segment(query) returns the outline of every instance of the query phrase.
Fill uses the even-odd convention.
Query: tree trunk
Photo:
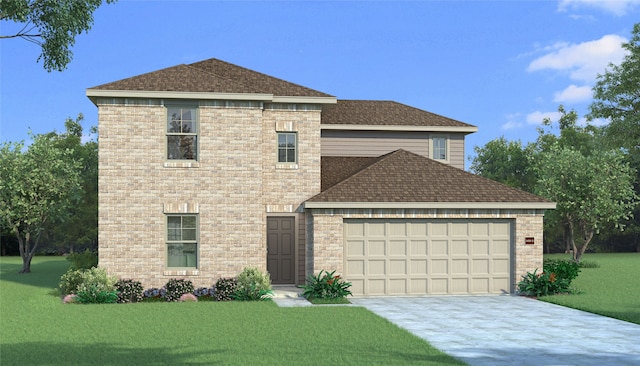
[[[585,252],[588,245],[592,239],[594,235],[594,231],[590,231],[585,233],[585,238],[584,242],[578,250],[574,252],[574,259],[576,263],[580,263],[581,258]]]
[[[18,273],[31,273],[30,268],[31,262],[37,248],[40,236],[40,233],[37,234],[35,242],[32,248],[31,245],[31,236],[28,231],[23,238],[17,228],[14,228],[14,232],[18,238],[19,246],[19,251],[23,261],[23,265],[21,269]]]

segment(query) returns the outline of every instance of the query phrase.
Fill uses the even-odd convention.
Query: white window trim
[[[200,219],[198,214],[192,213],[165,213],[165,245],[164,249],[165,255],[165,269],[169,271],[194,271],[196,272],[191,274],[197,274],[197,272],[200,267],[199,265],[200,259]],[[183,243],[186,242],[192,242],[183,240],[179,241],[169,241],[169,217],[175,217],[177,216],[194,216],[196,221],[196,238],[194,244],[196,244],[196,263],[195,267],[169,267],[169,254],[168,252],[169,244],[179,242]]]
[[[284,170],[298,169],[299,155],[299,137],[297,131],[276,131],[276,169],[286,169]],[[279,162],[279,152],[280,151],[278,137],[281,134],[293,134],[295,137],[295,157],[293,162]]]
[[[450,162],[450,151],[451,139],[448,134],[434,134],[430,135],[429,144],[430,144],[429,151],[430,158],[436,161],[449,164]],[[440,159],[436,158],[436,155],[434,150],[435,148],[434,139],[444,138],[446,146],[445,147],[445,159]]]
[[[195,168],[199,167],[200,153],[200,142],[201,138],[200,131],[200,109],[198,105],[192,104],[164,104],[165,111],[164,132],[165,130],[164,155],[165,163],[162,165],[166,168]],[[196,135],[196,142],[195,146],[196,150],[196,159],[168,159],[168,137],[171,135],[180,135],[178,134],[169,133],[168,129],[169,115],[169,108],[176,108],[193,109],[195,114],[194,118],[195,122],[195,131],[189,135]]]

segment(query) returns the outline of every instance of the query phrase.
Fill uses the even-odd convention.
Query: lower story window
[[[198,245],[197,241],[198,235],[198,224],[197,215],[167,215],[167,267],[178,268],[197,268],[198,252]]]

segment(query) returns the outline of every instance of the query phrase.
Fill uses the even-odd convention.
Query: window
[[[278,163],[296,163],[296,133],[277,133],[278,145]]]
[[[433,153],[432,158],[436,160],[448,160],[447,145],[447,137],[437,136],[432,138],[432,144],[433,146],[432,151]]]
[[[197,215],[169,215],[167,218],[167,267],[190,268],[197,268]]]
[[[197,160],[197,108],[171,107],[167,107],[167,159],[172,160]]]

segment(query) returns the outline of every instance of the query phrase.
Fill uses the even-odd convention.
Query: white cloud
[[[626,51],[620,45],[628,40],[617,35],[606,35],[599,39],[576,44],[558,43],[551,46],[544,48],[552,51],[532,61],[529,65],[527,71],[532,72],[548,69],[563,72],[568,72],[571,79],[588,83],[595,81],[597,75],[604,72],[609,63],[618,64],[623,60]]]
[[[584,7],[594,8],[608,12],[618,16],[623,16],[640,4],[640,0],[560,0],[558,10],[563,12],[569,9],[573,10]]]
[[[577,86],[573,84],[561,91],[554,94],[554,102],[565,103],[571,103],[584,102],[590,100],[592,96],[591,86]]]
[[[544,112],[536,111],[527,115],[526,118],[527,123],[531,125],[537,125],[542,123],[544,119],[548,118],[549,119],[553,122],[554,122],[558,121],[561,115],[559,112]]]
[[[508,122],[504,123],[501,127],[502,130],[508,130],[522,127],[524,125],[521,123],[516,121],[510,120]]]

